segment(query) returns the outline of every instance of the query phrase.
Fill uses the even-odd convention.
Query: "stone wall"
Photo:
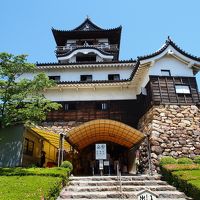
[[[200,155],[200,109],[193,105],[189,106],[167,105],[160,105],[158,106],[153,106],[140,120],[138,125],[138,129],[150,138],[152,165],[153,171],[155,172],[159,170],[158,164],[159,160],[162,156],[185,157],[192,157],[196,155]],[[141,160],[145,169],[148,169],[148,167],[147,138],[142,144],[140,148],[141,152]]]

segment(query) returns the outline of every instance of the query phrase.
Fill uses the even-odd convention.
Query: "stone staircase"
[[[140,176],[121,176],[122,186],[122,192],[120,192],[120,187],[119,182],[116,176],[101,176],[79,177],[70,177],[70,180],[67,186],[61,191],[60,195],[56,200],[79,199],[130,199],[137,200],[137,194],[146,189],[151,191],[157,195],[159,200],[186,200],[192,199],[187,197],[184,193],[177,191],[176,188],[168,184],[164,181],[161,181],[159,175],[153,176],[149,176],[144,175]]]

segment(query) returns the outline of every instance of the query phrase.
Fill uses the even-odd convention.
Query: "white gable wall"
[[[161,76],[161,70],[170,70],[171,74],[171,76],[185,76],[192,77],[193,75],[193,71],[192,69],[188,67],[188,65],[170,55],[167,55],[156,61],[154,65],[150,68],[149,75],[156,75]]]
[[[145,67],[149,69],[147,69],[142,73],[137,86],[137,94],[140,94],[141,90],[141,88],[146,86],[146,85],[149,81],[149,76],[152,75],[158,76],[162,76],[161,71],[162,70],[170,70],[171,76],[176,76],[185,77],[183,76],[189,77],[193,77],[193,71],[192,69],[188,67],[188,65],[179,60],[173,56],[171,55],[165,55],[153,63],[153,65],[152,66],[150,61],[149,63],[149,67]],[[143,65],[142,67],[144,67]]]

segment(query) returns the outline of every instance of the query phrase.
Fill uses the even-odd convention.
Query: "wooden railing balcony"
[[[116,44],[105,44],[91,45],[85,44],[87,45],[78,45],[62,46],[57,46],[56,49],[56,53],[58,54],[62,54],[67,53],[73,50],[78,48],[82,48],[86,47],[88,48],[92,47],[90,48],[95,48],[105,51],[109,52],[110,51],[117,51],[118,49],[118,45]]]

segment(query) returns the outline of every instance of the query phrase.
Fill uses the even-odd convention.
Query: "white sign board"
[[[99,169],[102,170],[103,170],[103,160],[99,160]]]
[[[109,166],[109,161],[104,161],[104,166]]]
[[[96,160],[105,160],[106,159],[107,151],[106,144],[97,144],[95,145],[96,149]]]
[[[138,194],[137,193],[138,199],[139,200],[157,200],[157,195],[150,191],[146,190],[143,191]]]

